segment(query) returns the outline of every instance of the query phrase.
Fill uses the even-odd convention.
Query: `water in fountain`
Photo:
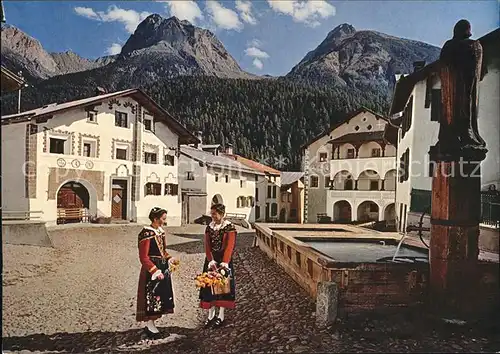
[[[406,231],[405,231],[398,244],[394,255],[392,259],[393,263],[395,261],[402,245],[404,240],[406,236]]]

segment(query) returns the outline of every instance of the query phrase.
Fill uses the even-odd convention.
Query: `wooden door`
[[[112,191],[112,218],[117,219],[122,219],[123,215],[123,189],[121,188],[113,188]]]
[[[70,209],[75,208],[83,208],[84,204],[82,200],[72,188],[65,187],[61,187],[58,193],[57,200],[58,208]]]

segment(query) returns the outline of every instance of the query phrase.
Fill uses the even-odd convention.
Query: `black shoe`
[[[217,318],[217,317],[214,316],[212,319],[207,319],[204,324],[204,327],[207,328],[212,327],[212,326],[215,322]]]
[[[146,328],[145,326],[144,331],[148,339],[154,340],[162,338],[160,333],[153,333],[152,330],[151,332],[147,326]]]
[[[225,323],[226,322],[218,317],[216,317],[214,323],[214,327],[222,327]]]

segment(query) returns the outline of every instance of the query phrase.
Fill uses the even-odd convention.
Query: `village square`
[[[40,352],[251,353],[422,352],[500,352],[500,330],[495,318],[499,307],[500,166],[499,161],[500,28],[474,37],[474,24],[462,19],[449,29],[450,36],[436,61],[415,60],[409,72],[394,73],[389,111],[378,112],[361,104],[318,135],[310,135],[298,151],[301,168],[289,169],[290,163],[285,156],[252,158],[238,151],[236,141],[204,141],[213,135],[206,126],[194,131],[140,87],[110,90],[95,85],[90,95],[24,110],[20,99],[30,80],[1,64],[2,96],[19,94],[18,111],[1,115],[2,159],[2,352]],[[211,270],[229,271],[228,288],[219,294],[213,284],[204,288],[197,279]],[[161,303],[161,311],[148,308],[153,299]],[[188,26],[170,18],[167,26]],[[154,289],[165,283],[170,287],[161,294]],[[143,22],[159,23],[153,14]],[[164,296],[173,302],[167,309]]]

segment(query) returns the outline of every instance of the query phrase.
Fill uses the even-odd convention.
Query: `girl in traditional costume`
[[[148,322],[144,330],[148,337],[152,339],[158,339],[160,336],[159,332],[155,325],[154,321],[160,318],[165,314],[173,313],[174,307],[174,298],[172,286],[172,282],[169,269],[174,260],[167,252],[166,247],[166,238],[165,231],[161,228],[166,224],[167,210],[156,207],[150,211],[149,218],[151,221],[151,225],[143,228],[138,237],[139,258],[142,266],[140,273],[137,297],[137,305],[136,320],[140,322]]]
[[[212,294],[211,287],[200,288],[200,302],[201,308],[209,310],[208,319],[205,323],[206,326],[222,326],[224,322],[224,311],[226,307],[231,309],[235,307],[235,291],[234,270],[232,258],[237,233],[234,225],[229,221],[224,219],[225,211],[225,206],[221,204],[216,204],[211,207],[211,213],[212,221],[206,228],[204,237],[206,258],[204,263],[203,272],[211,270],[222,269],[230,275],[230,292],[226,294],[216,295]],[[216,317],[216,308],[220,309]]]

